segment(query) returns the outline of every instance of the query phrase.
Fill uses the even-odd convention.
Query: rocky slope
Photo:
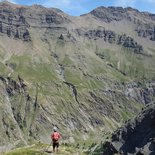
[[[112,135],[111,142],[106,142],[104,145],[104,151],[103,155],[113,155],[116,153],[120,153],[125,155],[129,154],[136,155],[151,155],[155,154],[155,125],[154,127],[155,121],[154,122],[155,116],[155,104],[147,106],[134,120],[133,120],[129,122],[123,127],[119,129]]]
[[[125,121],[132,117],[146,104],[153,102],[155,95],[155,62],[155,53],[154,34],[155,19],[153,14],[140,12],[131,8],[116,8],[112,7],[108,8],[100,7],[87,14],[77,17],[70,16],[57,9],[52,8],[48,9],[38,5],[28,7],[11,4],[3,1],[0,5],[0,89],[1,93],[0,98],[0,109],[1,120],[0,135],[3,139],[0,139],[0,150],[4,150],[27,143],[34,140],[40,140],[46,143],[50,141],[50,134],[53,126],[57,126],[60,130],[64,139],[70,142],[88,140],[97,129],[103,133],[111,132],[118,127]],[[100,135],[96,140],[101,139]]]

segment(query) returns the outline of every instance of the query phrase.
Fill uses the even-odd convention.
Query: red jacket
[[[58,141],[60,138],[61,137],[59,133],[57,132],[53,132],[55,133],[51,134],[51,139],[55,141]]]

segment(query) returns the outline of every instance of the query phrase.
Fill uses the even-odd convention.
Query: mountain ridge
[[[99,9],[103,9],[116,10],[116,11],[118,10],[123,11],[123,12],[127,10],[128,11],[135,11],[135,12],[147,14],[153,15],[155,14],[148,11],[140,11],[137,9],[132,7],[128,7],[112,6],[106,6],[108,7],[104,6],[100,6],[98,7],[97,7],[93,9],[91,9],[93,10],[89,12],[84,14],[79,15],[79,16],[83,16],[83,15],[91,13],[91,12]],[[0,3],[1,5],[5,4],[3,5],[13,6],[11,7],[16,6],[17,8],[20,7],[28,7],[26,8],[32,7],[36,7],[45,9],[49,10],[51,9],[55,9],[59,11],[57,12],[62,12],[66,14],[65,12],[57,8],[52,7],[48,7],[38,4],[28,5],[30,6],[26,5],[23,5],[12,3],[8,1],[1,1]],[[71,16],[73,15],[69,15],[69,14],[67,15]]]
[[[111,14],[106,17],[101,18],[105,12],[101,10],[101,14],[100,18],[96,18],[92,13],[77,17],[73,17],[56,10],[47,9],[43,9],[37,6],[22,8],[15,7],[11,8],[4,7],[0,4],[0,89],[2,93],[0,100],[0,106],[3,107],[1,114],[1,122],[0,135],[4,135],[0,143],[4,150],[9,149],[6,147],[12,143],[16,145],[25,145],[32,141],[50,142],[50,134],[53,126],[57,126],[61,131],[64,138],[67,142],[76,142],[83,140],[89,141],[94,133],[99,130],[104,134],[111,132],[120,126],[126,121],[135,115],[145,105],[153,102],[155,94],[155,86],[154,82],[155,68],[154,38],[155,34],[154,28],[155,22],[151,18],[147,18],[140,13],[134,18],[133,13],[130,19],[125,17],[123,20],[115,20],[115,14]],[[99,141],[100,137],[95,137],[94,141]],[[11,146],[12,148],[17,146]]]

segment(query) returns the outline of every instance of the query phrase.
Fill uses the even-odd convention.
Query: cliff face
[[[111,44],[116,44],[121,46],[125,48],[127,48],[133,50],[133,52],[138,53],[143,53],[143,49],[142,45],[138,44],[134,39],[128,36],[126,36],[126,34],[121,35],[117,34],[113,31],[106,30],[105,28],[98,28],[100,29],[86,30],[79,30],[79,29],[77,30],[78,34],[78,35],[89,38],[89,39],[93,39],[97,40],[99,39],[103,39],[103,41],[108,43]]]
[[[30,6],[32,7],[20,6],[4,2],[0,4],[0,88],[1,92],[0,99],[0,107],[1,122],[0,133],[4,137],[0,140],[1,150],[11,148],[15,145],[25,144],[32,140],[40,140],[46,142],[50,141],[50,134],[53,126],[57,126],[60,130],[65,139],[73,141],[75,140],[88,139],[97,129],[105,133],[111,132],[134,115],[145,105],[153,102],[155,95],[154,77],[155,73],[155,57],[154,30],[155,22],[153,14],[145,13],[140,12],[131,8],[98,8],[87,14],[77,17],[72,17],[57,9],[52,8],[48,9],[38,5]],[[66,130],[69,134],[66,137]],[[97,141],[102,137],[97,137]]]
[[[155,20],[154,21],[155,17],[154,14],[148,13],[142,12],[144,13],[142,13],[135,9],[129,7],[124,9],[120,7],[111,7],[107,8],[103,7],[100,7],[96,9],[92,11],[91,10],[91,14],[96,18],[102,21],[107,23],[118,22],[125,20],[127,20],[136,24],[136,28],[135,30],[139,37],[149,38],[149,39],[154,41],[155,33],[154,24],[153,24]],[[153,21],[148,23],[147,22],[148,20]]]
[[[2,3],[0,7],[0,20],[1,18],[0,25],[0,32],[5,34],[9,37],[16,39],[21,39],[24,41],[30,41],[31,39],[29,28],[32,27],[46,28],[51,26],[52,25],[56,24],[57,25],[65,23],[70,21],[69,20],[61,11],[54,9],[49,10],[41,6],[35,5],[31,7],[15,6],[16,5],[12,6],[11,4],[7,3]]]
[[[111,142],[108,142],[104,144],[104,153],[102,154],[108,155],[112,155],[116,153],[128,154],[139,155],[137,154],[146,155],[153,155],[155,152],[155,145],[154,141],[155,133],[154,125],[155,121],[154,122],[155,112],[155,108],[154,104],[148,106],[133,120],[128,123],[123,127],[119,129],[112,135]]]

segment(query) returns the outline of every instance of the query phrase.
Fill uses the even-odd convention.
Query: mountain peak
[[[30,7],[32,10],[39,11],[48,11],[46,12],[51,11],[52,11],[56,13],[61,13],[65,14],[63,11],[57,8],[48,8],[38,4],[36,4],[29,6],[25,6],[12,3],[6,0],[0,2],[0,6],[4,7],[5,8],[12,9],[25,8],[29,9]]]
[[[99,19],[105,22],[109,23],[113,21],[120,21],[124,19],[130,21],[135,19],[135,17],[137,17],[141,19],[144,17],[143,15],[145,15],[145,17],[149,19],[150,18],[154,20],[154,15],[149,13],[140,12],[140,11],[131,7],[125,7],[127,8],[119,7],[106,7],[102,6],[100,7],[99,7],[91,11],[90,14],[94,16],[94,17]]]
[[[109,7],[107,8],[103,6],[102,6],[100,7],[99,7],[91,11],[90,14],[91,14],[97,18],[103,21],[108,23],[114,20],[119,21],[121,20],[126,12],[124,8],[120,7]]]
[[[126,9],[124,10],[130,11],[141,12],[139,10],[131,7],[127,7],[123,9]]]
[[[138,12],[140,11],[136,9],[131,7],[125,7],[127,8],[120,7],[108,6],[110,7],[108,7],[102,6],[98,7],[91,11],[116,11],[120,12],[124,11],[122,12],[130,11],[134,11]]]
[[[12,3],[6,0],[0,2],[0,6],[5,7],[10,9],[13,8],[14,9],[24,7],[21,5],[17,5],[19,4]]]
[[[0,3],[9,4],[14,4],[12,3],[7,0],[2,0]]]

